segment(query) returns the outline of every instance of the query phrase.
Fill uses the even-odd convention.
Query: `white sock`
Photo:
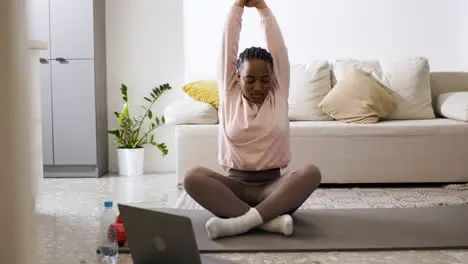
[[[293,220],[291,216],[292,215],[286,214],[277,217],[264,224],[259,227],[262,230],[269,232],[282,234],[286,236],[290,236],[293,232]]]
[[[263,224],[263,220],[261,216],[255,208],[251,208],[248,212],[241,216],[233,218],[226,219],[222,219],[217,217],[213,217],[207,221],[206,226],[207,231],[208,235],[211,239],[215,239],[226,236],[232,236],[245,233],[253,228]]]

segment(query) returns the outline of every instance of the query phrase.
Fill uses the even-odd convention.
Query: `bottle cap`
[[[105,207],[108,208],[112,207],[113,206],[113,202],[111,201],[105,201],[104,204]]]

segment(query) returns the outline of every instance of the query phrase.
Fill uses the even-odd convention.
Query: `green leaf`
[[[149,109],[148,114],[149,119],[152,119],[153,118],[153,114],[151,110],[150,111]]]
[[[121,136],[120,135],[120,131],[118,130],[112,130],[108,131],[108,133],[117,137]]]
[[[160,125],[160,121],[158,117],[155,118],[155,120],[158,127]]]
[[[165,118],[163,115],[161,118],[162,123],[165,124],[166,122]]]
[[[149,102],[153,102],[152,101],[150,98],[146,97],[144,97],[145,100]]]
[[[114,112],[114,115],[118,118],[120,114],[119,112]]]
[[[124,102],[127,103],[128,101],[128,92],[127,94],[128,89],[126,85],[122,83],[121,86],[121,91],[122,97]]]
[[[168,150],[166,145],[164,144],[166,143],[162,143],[158,145],[158,147],[163,154],[163,156],[166,156],[168,154]]]
[[[164,143],[159,144],[155,142],[151,142],[151,144],[155,146],[162,152],[163,156],[166,156],[168,154],[168,150],[166,144]]]

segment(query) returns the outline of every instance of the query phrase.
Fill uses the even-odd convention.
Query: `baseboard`
[[[174,174],[177,172],[175,171],[159,171],[151,170],[149,171],[144,171],[145,176],[146,175],[161,174]],[[111,175],[118,175],[118,171],[116,170],[110,170],[109,173]]]
[[[108,172],[100,172],[96,165],[62,165],[56,166],[44,165],[44,178],[95,178],[100,177]]]

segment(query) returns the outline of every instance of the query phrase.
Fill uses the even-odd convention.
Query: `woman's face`
[[[239,76],[241,89],[243,94],[245,98],[251,102],[259,105],[263,103],[270,91],[272,86],[272,71],[271,67],[269,63],[263,60],[245,60],[242,64],[239,70]]]

